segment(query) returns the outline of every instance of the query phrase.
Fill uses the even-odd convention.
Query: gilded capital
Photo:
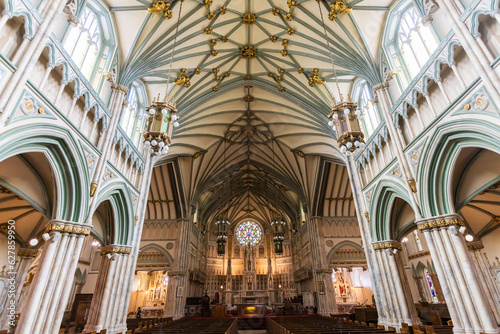
[[[379,242],[373,243],[373,245],[372,246],[374,250],[395,249],[402,250],[401,244],[399,242],[392,240],[388,240],[386,241]]]
[[[453,226],[464,226],[463,220],[459,215],[453,214],[454,215],[443,216],[426,219],[420,220],[422,221],[417,222],[418,229],[421,231],[430,229],[446,227]]]
[[[47,232],[45,233],[54,232],[66,233],[73,234],[89,236],[92,228],[86,226],[85,227],[79,224],[70,222],[58,221],[54,220],[48,223],[45,230]]]
[[[102,248],[101,251],[101,255],[112,254],[130,254],[131,250],[132,249],[128,246],[116,245],[109,245],[107,246]]]

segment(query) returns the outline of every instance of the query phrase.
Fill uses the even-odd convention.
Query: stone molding
[[[477,242],[467,243],[468,250],[479,250],[484,248],[482,241],[475,241]]]
[[[392,240],[386,240],[388,241],[377,242],[373,243],[372,246],[374,250],[394,249],[402,250],[402,247],[400,243],[396,241]]]
[[[169,271],[168,274],[169,277],[176,276],[185,276],[186,274],[186,272],[184,271]]]
[[[102,255],[111,254],[130,254],[131,252],[131,248],[130,246],[114,245],[107,245],[109,246],[102,247],[101,250],[100,254]]]
[[[124,92],[126,95],[128,92],[128,88],[124,86],[117,84],[112,84],[111,88],[114,90],[116,90]]]
[[[33,258],[37,256],[38,252],[38,250],[36,249],[30,249],[20,248],[17,254],[20,257],[29,257]]]
[[[421,252],[408,256],[408,258],[409,260],[421,257],[428,255],[430,255],[430,251],[424,251],[426,252]]]
[[[450,215],[434,217],[420,220],[421,221],[416,222],[419,230],[421,231],[426,230],[437,228],[453,226],[465,226],[462,218],[455,214]]]
[[[64,221],[58,220],[51,220],[47,225],[45,231],[46,233],[53,232],[67,233],[72,234],[83,235],[87,236],[91,234],[91,229],[89,225],[85,225],[73,222]]]

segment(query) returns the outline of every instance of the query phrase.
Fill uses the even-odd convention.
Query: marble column
[[[308,220],[307,226],[310,238],[311,249],[313,264],[312,277],[314,286],[317,293],[317,302],[318,314],[329,317],[333,313],[338,313],[336,302],[334,289],[331,275],[332,271],[325,263],[326,257],[322,251],[320,242],[321,238],[320,229],[321,217],[313,217]]]
[[[454,325],[453,332],[458,333],[476,334],[483,333],[500,333],[500,329],[497,324],[485,292],[479,280],[477,271],[466,245],[463,235],[458,231],[464,224],[462,218],[455,213],[441,216],[428,218],[417,221],[419,230],[423,232],[427,242],[434,265],[440,281],[444,297]]]
[[[165,312],[167,317],[171,317],[175,320],[185,317],[186,294],[188,279],[187,270],[189,267],[189,256],[191,228],[191,222],[187,219],[182,218],[177,220],[181,227],[181,234],[179,240],[179,254],[178,259],[176,262],[176,269],[168,272],[169,280],[169,284],[167,292],[167,301],[165,307]]]
[[[16,333],[21,334],[45,333],[50,334],[58,332],[65,309],[68,302],[71,289],[73,285],[74,275],[84,240],[85,236],[89,235],[91,230],[89,226],[76,223],[57,220],[51,220],[48,225],[45,232],[51,237],[44,244],[38,265],[27,298],[27,302],[21,313]]]
[[[356,171],[356,165],[352,157],[347,157],[347,168],[355,205],[357,220],[358,218],[362,243],[365,251],[365,255],[373,287],[373,291],[378,315],[378,324],[382,325],[387,327],[393,323],[389,320],[393,317],[390,312],[391,310],[388,306],[387,296],[388,294],[382,283],[382,267],[380,267],[376,254],[371,247],[372,243],[370,229],[370,217],[368,211],[368,207],[359,175]]]
[[[108,334],[114,334],[116,329],[115,318],[117,318],[119,306],[128,301],[123,298],[130,298],[121,294],[122,288],[125,282],[123,278],[124,271],[126,267],[130,248],[129,246],[115,245],[110,245],[103,248],[101,252],[101,259],[98,277],[91,304],[88,318],[83,333],[88,333],[94,331],[98,332],[106,328]]]
[[[471,243],[467,245],[471,256],[476,267],[479,279],[486,293],[487,298],[491,308],[496,320],[497,324],[500,324],[500,296],[495,286],[495,283],[490,271],[488,261],[482,251],[484,247],[481,241]]]
[[[20,248],[17,254],[19,260],[17,262],[15,273],[14,285],[15,287],[15,293],[12,297],[9,293],[9,298],[7,298],[7,289],[4,297],[3,294],[0,298],[0,302],[5,308],[9,305],[7,303],[13,301],[17,312],[21,311],[20,310],[20,301],[23,289],[27,274],[34,259],[37,255],[38,251],[37,249],[32,249]],[[7,316],[9,312],[3,312],[0,319],[0,329],[5,329],[9,328],[9,320]],[[6,281],[10,282],[11,275],[6,275]]]
[[[387,241],[377,242],[373,244],[373,248],[379,255],[385,269],[383,274],[386,285],[391,292],[390,296],[394,310],[393,326],[397,328],[401,328],[401,323],[406,323],[410,325],[415,324],[422,324],[417,314],[410,287],[404,270],[403,259],[401,258],[402,248],[398,242],[391,240]]]

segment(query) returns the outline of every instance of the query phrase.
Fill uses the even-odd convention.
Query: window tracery
[[[246,221],[239,224],[236,228],[236,238],[239,243],[244,246],[255,246],[261,241],[262,237],[262,230],[259,225],[252,221]]]
[[[415,7],[410,7],[403,15],[400,22],[397,33],[397,40],[399,51],[401,55],[404,66],[408,73],[404,72],[402,68],[399,68],[399,73],[407,77],[407,81],[411,81],[419,72],[437,46],[437,42],[429,26],[424,24],[422,18],[417,11]]]
[[[91,82],[94,71],[95,63],[96,65],[102,47],[101,30],[96,13],[86,6],[80,15],[79,22],[76,26],[72,26],[64,43],[64,47],[72,58],[76,65],[80,67],[81,71],[86,78]]]

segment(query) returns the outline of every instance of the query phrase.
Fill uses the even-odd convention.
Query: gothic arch
[[[370,215],[371,233],[374,241],[383,241],[395,237],[391,231],[391,208],[398,197],[403,200],[411,206],[411,201],[405,188],[398,182],[394,182],[394,180],[384,179],[378,183],[374,191],[370,207]],[[412,207],[413,211],[416,209]]]
[[[27,153],[43,153],[49,162],[52,170],[56,195],[52,209],[52,219],[76,222],[83,222],[88,206],[90,181],[83,154],[78,143],[68,130],[53,124],[44,124],[25,125],[21,128],[15,127],[0,134],[0,145],[3,149],[0,153],[0,162],[8,158]]]
[[[122,182],[118,183],[115,183],[104,189],[101,193],[96,205],[96,208],[105,201],[109,201],[113,216],[112,226],[114,231],[110,231],[113,237],[112,244],[128,245],[131,243],[134,232],[135,221],[133,209],[133,201],[128,187]]]
[[[166,257],[171,268],[173,267],[174,260],[173,259],[169,252],[164,248],[157,244],[152,243],[144,246],[141,248],[140,248],[139,252],[143,252],[149,250],[154,250],[159,252]]]
[[[348,240],[344,240],[335,245],[332,248],[329,252],[327,256],[327,263],[330,264],[334,255],[336,251],[344,247],[349,246],[347,247],[352,247],[360,251],[362,251],[364,252],[362,245],[360,245],[352,241]]]
[[[453,166],[462,149],[472,147],[486,149],[494,152],[500,155],[500,128],[487,121],[468,119],[467,121],[468,127],[463,127],[463,120],[449,122],[440,126],[429,139],[429,143],[422,153],[420,160],[424,162],[418,168],[417,174],[418,178],[418,192],[420,196],[422,210],[422,214],[426,217],[430,217],[452,213],[456,212],[452,187],[452,175],[454,170]]]

